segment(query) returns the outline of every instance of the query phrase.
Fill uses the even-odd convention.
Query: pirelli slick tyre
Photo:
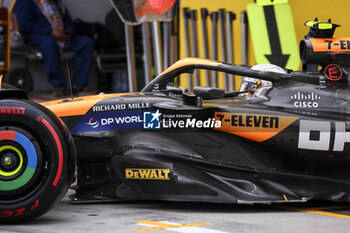
[[[63,196],[66,192],[73,179],[75,166],[75,150],[73,142],[68,130],[60,119],[47,109],[37,104],[27,100],[6,100],[0,100],[0,223],[11,223],[25,221],[40,216],[52,208]]]

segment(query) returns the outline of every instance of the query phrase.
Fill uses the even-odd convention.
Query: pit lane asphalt
[[[249,205],[218,204],[208,203],[172,202],[146,201],[128,201],[108,203],[91,203],[69,204],[66,197],[51,211],[39,218],[26,223],[0,226],[0,233],[66,233],[75,232],[79,233],[94,232],[101,233],[110,232],[133,233],[141,232],[162,233],[180,232],[185,233],[216,233],[241,232],[268,233],[293,232],[304,233],[316,232],[320,233],[349,232],[350,224],[350,203],[342,203],[322,202],[297,204]]]

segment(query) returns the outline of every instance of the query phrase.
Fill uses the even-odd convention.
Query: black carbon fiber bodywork
[[[220,202],[233,203],[265,203],[295,201],[305,201],[313,199],[340,201],[350,201],[350,157],[349,90],[343,79],[341,84],[324,82],[325,76],[320,73],[311,75],[303,72],[282,74],[249,70],[249,67],[237,67],[219,63],[214,67],[210,64],[193,68],[207,68],[235,74],[248,75],[257,78],[264,78],[273,82],[273,88],[262,98],[256,95],[247,95],[236,93],[227,93],[223,98],[210,98],[210,93],[203,97],[189,93],[182,93],[181,89],[167,86],[166,83],[173,82],[176,75],[194,67],[190,66],[174,68],[152,81],[142,92],[102,98],[89,107],[84,113],[61,117],[69,128],[75,140],[78,159],[78,182],[75,196],[78,200],[133,199]],[[79,103],[84,105],[84,97]],[[214,91],[216,96],[221,92]],[[196,93],[204,93],[204,89]]]

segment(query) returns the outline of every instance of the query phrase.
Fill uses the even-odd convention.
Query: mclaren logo
[[[170,173],[170,169],[150,169],[132,168],[127,168],[129,169],[125,169],[125,178],[128,179],[137,179],[156,180],[170,180],[169,173]]]

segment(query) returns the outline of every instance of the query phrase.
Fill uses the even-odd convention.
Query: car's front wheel
[[[75,153],[73,141],[67,129],[61,121],[51,112],[45,108],[33,102],[24,100],[7,100],[0,100],[0,223],[10,223],[28,220],[43,214],[52,208],[54,204],[58,202],[66,192],[73,179],[75,164]]]

